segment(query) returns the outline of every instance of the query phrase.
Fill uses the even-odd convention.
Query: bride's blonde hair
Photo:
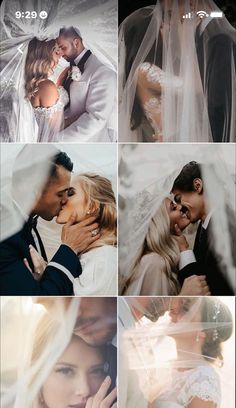
[[[140,248],[138,250],[131,267],[129,276],[125,281],[120,283],[123,287],[122,293],[124,295],[129,286],[135,279],[136,272],[142,258],[145,254],[152,253],[156,253],[161,256],[163,260],[164,272],[172,288],[173,293],[177,294],[179,290],[179,284],[177,278],[177,266],[179,258],[179,250],[176,241],[170,232],[170,221],[165,199],[164,199],[155,214],[150,221],[147,233]]]
[[[98,211],[97,221],[99,225],[101,237],[94,243],[90,246],[92,247],[104,245],[116,245],[117,241],[117,219],[116,202],[115,195],[113,191],[111,182],[106,178],[96,174],[92,173],[84,173],[79,175],[77,179],[80,183],[81,187],[85,194],[85,205],[89,204],[91,216],[93,213],[93,211]]]
[[[29,42],[28,51],[26,58],[25,69],[25,88],[26,96],[29,100],[38,90],[38,86],[40,81],[47,79],[49,74],[51,74],[55,64],[53,57],[53,51],[56,45],[56,40],[42,41],[39,40],[35,37]]]

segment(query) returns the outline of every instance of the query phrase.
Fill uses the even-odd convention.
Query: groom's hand
[[[70,217],[67,223],[63,226],[62,231],[61,239],[62,243],[70,247],[77,255],[86,249],[95,241],[100,237],[99,228],[98,223],[95,223],[96,217],[92,216],[81,222],[76,223],[76,215],[74,212]]]
[[[180,252],[182,252],[188,249],[189,247],[189,245],[187,241],[185,236],[183,235],[181,230],[180,229],[176,223],[175,225],[175,233],[174,237],[176,240],[179,247]]]

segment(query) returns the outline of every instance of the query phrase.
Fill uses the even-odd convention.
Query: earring
[[[200,333],[197,333],[196,340],[196,342],[199,342],[200,339],[199,334]]]
[[[89,215],[91,212],[89,209],[86,214]]]

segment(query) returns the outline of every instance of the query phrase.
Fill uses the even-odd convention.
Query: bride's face
[[[171,233],[175,233],[175,225],[176,223],[182,232],[190,223],[190,221],[184,212],[180,211],[182,210],[182,206],[179,204],[174,203],[173,201],[168,198],[166,200],[166,205],[170,220],[170,227]]]
[[[72,214],[72,213],[76,213],[76,221],[78,222],[84,220],[88,215],[89,206],[87,202],[85,193],[79,181],[77,181],[73,183],[73,187],[70,188],[68,192],[68,198],[67,202],[62,208],[58,216],[57,217],[56,222],[59,224],[65,224],[69,219]]]
[[[101,353],[101,350],[95,347],[88,346],[83,340],[74,335],[71,342],[58,361],[44,384],[42,388],[42,396],[46,406],[49,408],[85,408],[88,398],[96,393],[106,376],[104,369],[104,359]]]
[[[177,298],[172,298],[169,307],[169,314],[172,323],[178,324],[182,324],[182,331],[171,336],[179,340],[182,336],[185,341],[195,342],[197,333],[200,332],[202,327],[201,322],[201,308],[199,307],[195,308],[195,303],[197,300],[196,298],[184,297],[180,298],[176,297]],[[194,324],[194,330],[188,330],[191,323]]]

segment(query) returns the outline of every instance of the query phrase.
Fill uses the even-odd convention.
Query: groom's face
[[[196,191],[186,192],[185,192],[178,190],[173,191],[175,202],[181,204],[184,208],[185,206],[185,213],[191,223],[194,223],[200,220],[204,214],[204,195]]]
[[[57,43],[61,51],[63,58],[70,62],[70,61],[74,61],[79,54],[80,54],[83,49],[82,41],[78,38],[67,38],[62,35],[58,37],[57,42]]]
[[[34,213],[38,215],[42,218],[48,221],[52,220],[56,216],[57,216],[62,208],[62,206],[66,204],[68,198],[67,193],[70,186],[71,173],[62,166],[58,165],[56,173],[56,176],[51,178],[45,187],[34,209]]]

